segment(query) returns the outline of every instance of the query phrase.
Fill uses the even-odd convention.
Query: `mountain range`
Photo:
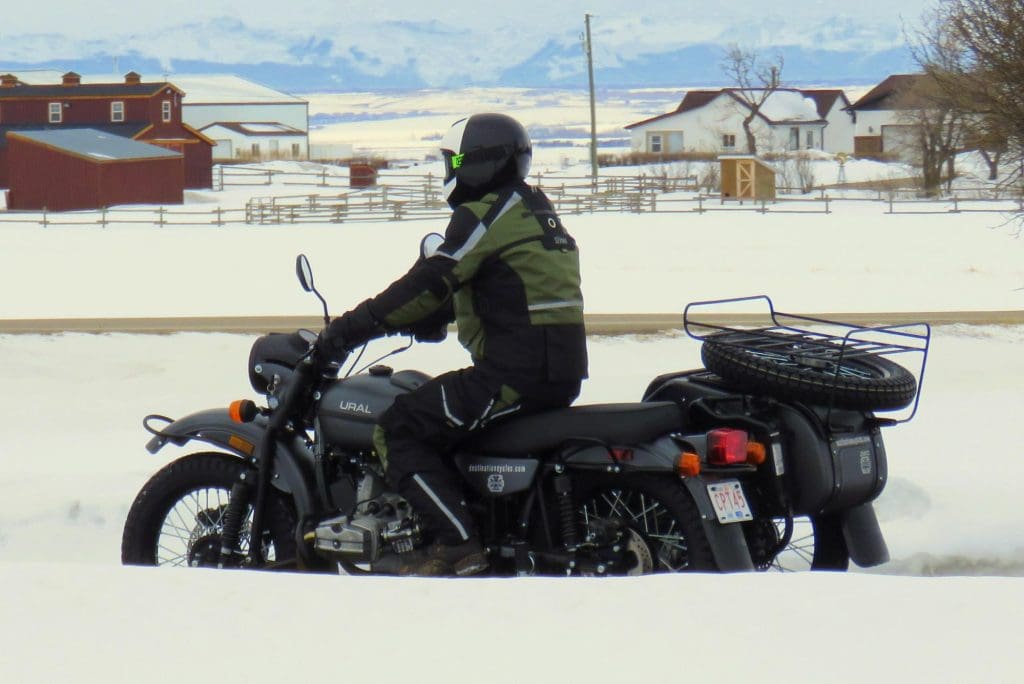
[[[564,30],[547,34],[537,26],[517,32],[481,31],[475,42],[467,45],[466,32],[436,21],[386,21],[341,29],[326,27],[321,34],[255,28],[239,20],[220,18],[135,33],[127,37],[72,39],[56,33],[11,34],[0,25],[0,72],[46,69],[92,74],[109,73],[118,79],[131,69],[149,79],[190,73],[232,73],[290,93],[504,85],[522,87],[587,88],[586,59],[581,38]],[[595,84],[600,88],[627,88],[729,85],[721,64],[729,44],[749,47],[765,58],[783,57],[783,82],[794,85],[876,83],[890,74],[916,70],[897,23],[881,24],[843,18],[799,26],[770,17],[731,30],[659,26],[648,20],[606,21],[594,35]]]

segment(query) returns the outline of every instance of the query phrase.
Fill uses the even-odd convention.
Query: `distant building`
[[[0,74],[0,187],[9,187],[12,181],[8,160],[8,134],[52,130],[91,129],[176,152],[182,157],[184,165],[184,183],[186,188],[209,188],[212,181],[211,140],[182,121],[182,102],[184,94],[176,85],[166,82],[143,82],[139,74],[130,71],[121,83],[83,83],[78,73],[63,73],[59,84],[27,84],[14,74]]]
[[[88,128],[45,129],[7,132],[7,157],[11,180],[7,200],[9,209],[62,211],[99,208],[123,204],[181,204],[183,200],[184,180],[183,154],[154,145],[135,141],[119,135]]]
[[[176,75],[173,80],[187,95],[183,110],[183,119],[189,126],[201,131],[216,142],[212,155],[216,161],[240,160],[309,159],[309,131],[308,101],[232,75]]]
[[[215,141],[214,159],[218,161],[238,160],[303,159],[308,158],[308,133],[277,122],[218,122],[201,128],[201,132]]]
[[[915,129],[913,113],[924,105],[913,91],[925,74],[898,74],[889,76],[847,108],[855,116],[854,154],[859,157],[880,158],[905,158],[913,155],[913,137]]]
[[[740,90],[733,87],[715,90],[694,90],[686,93],[675,111],[627,125],[626,129],[631,132],[631,146],[634,151],[667,154],[685,152],[716,153],[749,153],[742,122],[752,109]],[[752,124],[760,152],[812,149],[835,153],[852,151],[853,115],[844,109],[850,104],[842,90],[812,90],[778,89],[768,95]]]

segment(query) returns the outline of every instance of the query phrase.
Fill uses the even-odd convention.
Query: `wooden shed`
[[[729,199],[774,200],[776,196],[775,170],[758,158],[750,155],[723,155],[719,157],[721,176],[721,199]]]
[[[8,208],[14,210],[38,210],[44,208],[55,211],[99,208],[122,204],[182,204],[185,174],[183,154],[97,130],[88,128],[7,132],[7,154],[10,171]]]

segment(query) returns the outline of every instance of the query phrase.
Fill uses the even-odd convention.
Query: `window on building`
[[[799,135],[800,131],[798,127],[790,127],[789,146],[789,150],[799,150],[800,137]]]
[[[63,108],[61,102],[53,102],[49,104],[49,123],[62,123],[62,114]]]
[[[808,130],[806,134],[806,149],[815,149],[814,136],[814,130]]]
[[[735,148],[736,144],[736,136],[733,134],[723,134],[722,139],[722,144],[723,148]]]
[[[110,117],[111,122],[123,122],[125,119],[124,101],[115,101],[111,102]]]
[[[661,153],[663,150],[663,140],[661,134],[650,134],[649,141],[649,152],[654,153]]]
[[[298,159],[301,153],[301,149],[300,144],[296,143],[291,143],[291,154],[293,159]]]
[[[251,143],[251,153],[254,158],[259,158],[261,153],[260,148],[260,143]]]
[[[163,122],[172,122],[172,108],[170,100],[163,100],[162,103],[161,118]]]

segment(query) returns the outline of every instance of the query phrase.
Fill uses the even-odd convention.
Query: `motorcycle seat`
[[[527,454],[549,450],[567,442],[598,442],[610,445],[622,445],[642,442],[681,429],[683,417],[678,405],[673,402],[648,402],[583,405],[549,411],[518,418],[511,418],[485,430],[466,444],[464,448],[502,455]]]

